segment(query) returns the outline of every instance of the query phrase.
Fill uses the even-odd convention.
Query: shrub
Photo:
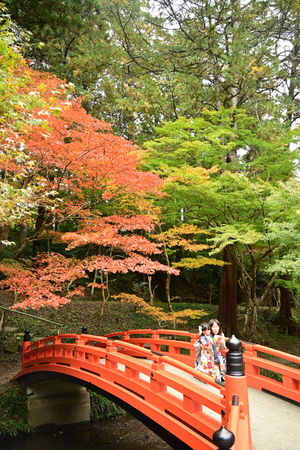
[[[118,417],[127,413],[123,409],[104,397],[98,394],[93,391],[89,391],[90,394],[91,418],[92,421],[103,420],[114,417]]]
[[[15,386],[0,393],[0,437],[9,436],[16,436],[19,432],[23,432],[30,433],[32,429],[27,422],[27,402],[26,395]]]

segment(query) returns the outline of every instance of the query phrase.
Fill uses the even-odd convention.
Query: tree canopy
[[[255,330],[258,310],[275,287],[280,286],[297,293],[299,289],[299,242],[298,238],[299,216],[299,6],[293,2],[249,2],[210,0],[176,3],[171,0],[137,1],[66,1],[8,0],[2,8],[0,47],[1,136],[0,141],[0,238],[2,286],[15,291],[17,306],[34,307],[50,304],[56,307],[83,292],[83,288],[100,289],[104,306],[111,293],[110,274],[135,272],[147,277],[150,298],[153,302],[152,276],[157,271],[165,272],[165,297],[171,310],[172,276],[180,274],[194,290],[208,266],[213,266],[219,282],[221,319],[232,322],[231,331],[237,332],[237,301],[243,306],[243,322],[240,332],[249,339]]]

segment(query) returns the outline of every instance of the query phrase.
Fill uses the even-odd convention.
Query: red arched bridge
[[[28,386],[49,379],[68,381],[78,384],[97,392],[118,404],[145,424],[175,449],[186,450],[215,450],[217,446],[222,450],[252,450],[252,445],[249,412],[248,387],[268,391],[300,403],[300,370],[265,358],[266,353],[274,359],[282,358],[292,363],[300,364],[300,358],[256,344],[241,342],[233,336],[227,342],[227,371],[224,385],[216,383],[212,378],[194,369],[195,353],[194,344],[198,338],[197,334],[172,330],[134,330],[102,336],[87,335],[84,328],[82,334],[64,334],[43,339],[31,344],[29,332],[25,332],[23,351],[22,369],[14,378]],[[205,383],[196,383],[183,377],[185,373]],[[276,372],[278,380],[269,378],[266,371]],[[214,387],[212,391],[207,390],[207,385]]]

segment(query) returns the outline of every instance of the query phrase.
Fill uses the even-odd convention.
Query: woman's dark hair
[[[208,323],[208,325],[213,336],[215,334],[212,331],[212,326],[215,324],[217,324],[219,328],[219,332],[218,335],[222,335],[223,332],[222,327],[220,323],[217,319],[211,319]]]

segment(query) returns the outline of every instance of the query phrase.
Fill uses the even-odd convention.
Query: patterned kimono
[[[213,349],[214,343],[212,337],[203,335],[201,335],[198,340],[194,345],[196,349],[196,354],[195,369],[196,369],[213,377],[215,377],[214,370],[214,356]],[[201,345],[205,347],[201,349]]]
[[[215,372],[214,377],[216,380],[224,382],[225,378],[226,368],[226,360],[221,351],[225,349],[226,348],[225,337],[223,333],[221,334],[223,335],[214,335],[213,338],[215,345],[216,351],[218,356],[214,358],[216,362],[217,362],[214,367]]]

